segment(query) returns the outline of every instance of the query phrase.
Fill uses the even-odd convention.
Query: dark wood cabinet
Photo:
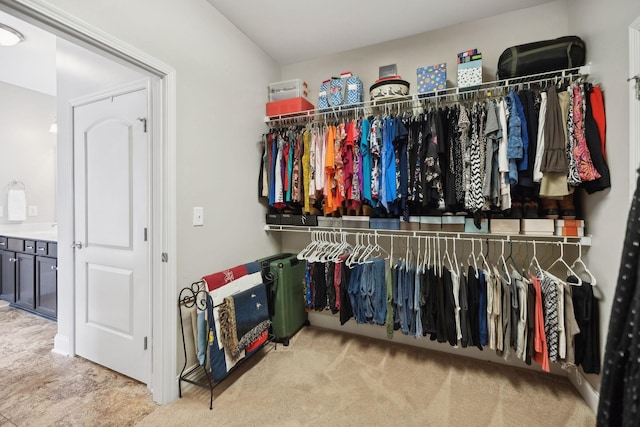
[[[57,316],[57,259],[48,257],[36,256],[36,285],[35,289],[36,295],[36,303],[35,310],[40,313],[46,316],[56,318]]]
[[[11,303],[15,303],[15,283],[16,261],[16,253],[11,251],[4,250],[0,250],[0,299],[8,301]],[[6,238],[4,241],[6,247]]]
[[[13,306],[34,312],[53,319],[57,319],[57,244],[52,242],[29,240],[0,236],[0,299],[9,301]]]
[[[24,253],[17,253],[16,256],[17,261],[15,287],[16,287],[16,299],[15,304],[26,309],[35,310],[35,255]]]

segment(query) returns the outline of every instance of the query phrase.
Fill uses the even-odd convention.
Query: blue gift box
[[[442,63],[416,69],[417,73],[418,93],[429,93],[446,89],[446,63]]]

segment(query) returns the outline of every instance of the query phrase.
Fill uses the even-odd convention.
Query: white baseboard
[[[588,406],[592,409],[595,414],[597,414],[598,405],[599,399],[599,392],[595,390],[591,384],[587,380],[578,369],[574,369],[568,376],[571,382],[574,386],[579,392]]]
[[[69,340],[67,336],[59,334],[56,334],[54,341],[54,347],[52,350],[53,353],[59,354],[65,356],[71,356]]]

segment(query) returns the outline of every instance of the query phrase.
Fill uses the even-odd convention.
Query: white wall
[[[28,206],[38,206],[38,216],[27,216],[26,221],[19,223],[56,222],[56,136],[48,131],[56,116],[56,97],[17,86],[8,83],[0,82],[0,153],[0,207],[0,224],[14,224],[15,222],[7,220],[7,192],[9,182],[14,179],[24,183]]]
[[[612,188],[608,190],[585,198],[585,215],[588,220],[589,233],[593,235],[593,246],[589,251],[587,257],[589,266],[598,279],[598,285],[605,295],[601,303],[601,346],[604,351],[611,309],[621,257],[627,217],[630,204],[628,183],[630,173],[635,174],[635,170],[630,171],[628,164],[629,143],[638,145],[638,141],[629,141],[629,86],[627,82],[629,65],[628,50],[628,33],[629,25],[640,16],[640,3],[636,0],[617,0],[614,8],[612,2],[602,2],[598,0],[569,0],[569,28],[571,32],[583,38],[587,46],[587,59],[593,63],[591,76],[593,81],[602,83],[604,94],[607,125],[606,141]],[[589,376],[588,380],[599,388],[599,377]]]
[[[311,102],[316,106],[318,89],[321,82],[344,71],[350,71],[360,76],[363,81],[365,89],[365,99],[368,99],[368,90],[378,77],[379,66],[397,63],[398,73],[411,84],[411,93],[417,93],[416,68],[447,62],[447,77],[449,87],[457,86],[457,53],[476,48],[483,54],[483,81],[495,81],[498,59],[504,49],[513,45],[567,35],[568,27],[566,2],[561,0],[514,12],[450,27],[364,48],[321,57],[308,61],[282,66],[282,80],[297,78],[305,80],[310,86]],[[344,37],[348,37],[347,29]]]
[[[175,69],[177,77],[177,223],[178,250],[177,259],[177,276],[179,289],[206,274],[276,252],[277,245],[263,232],[264,212],[257,200],[257,180],[259,165],[259,136],[265,129],[263,122],[267,83],[279,80],[280,70],[278,65],[204,0],[174,1],[141,0],[134,2],[124,0],[110,1],[54,0],[50,3],[162,61]],[[193,206],[205,207],[205,225],[200,228],[191,226]]]

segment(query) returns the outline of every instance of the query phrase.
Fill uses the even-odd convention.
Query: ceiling
[[[267,53],[282,65],[290,64],[338,52],[364,47],[453,25],[517,10],[549,2],[551,0],[491,0],[487,1],[469,0],[362,0],[358,1],[330,0],[207,0],[222,14]]]
[[[12,47],[0,47],[0,64],[4,64],[0,69],[0,81],[54,96],[56,95],[56,37],[50,33],[8,14],[0,11],[0,22],[17,30],[24,35],[25,40]]]

